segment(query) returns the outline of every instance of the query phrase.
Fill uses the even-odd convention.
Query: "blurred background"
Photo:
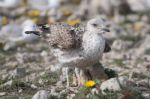
[[[150,84],[149,80],[150,76],[150,15],[150,0],[0,0],[0,99],[31,99],[35,92],[42,89],[50,91],[52,94],[59,95],[61,98],[60,93],[64,93],[62,89],[58,89],[56,83],[60,80],[58,72],[52,72],[55,68],[54,64],[55,60],[51,54],[48,48],[48,44],[42,39],[35,35],[31,34],[25,34],[25,30],[36,30],[36,24],[52,24],[58,22],[65,22],[73,26],[79,23],[86,23],[90,19],[96,17],[101,17],[106,20],[107,27],[112,31],[104,35],[107,39],[112,49],[110,53],[104,54],[102,63],[105,68],[110,68],[115,71],[116,71],[119,76],[125,75],[127,76],[138,85],[142,85],[146,88],[150,88]],[[142,91],[142,95],[149,98],[150,96],[149,92],[145,91]],[[64,97],[59,99],[65,99]]]

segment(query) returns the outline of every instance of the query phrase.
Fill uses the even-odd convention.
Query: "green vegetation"
[[[125,41],[131,41],[136,42],[140,40],[142,38],[139,36],[135,36],[130,35],[126,36],[122,36],[121,39]]]
[[[119,66],[124,66],[126,64],[123,63],[123,59],[114,59],[113,63]]]
[[[46,74],[42,76],[41,75],[41,79],[43,79],[44,80],[46,84],[51,84],[49,85],[54,84],[58,81],[59,78],[57,73],[49,73],[47,74]]]
[[[105,68],[105,72],[109,78],[112,78],[117,76],[117,74],[114,70],[107,68]]]
[[[51,98],[52,99],[67,99],[67,94],[62,94],[59,96],[52,95]]]
[[[100,90],[97,89],[99,89],[98,86],[98,84],[94,89],[98,91],[92,92],[93,88],[81,87],[79,90],[79,91],[73,99],[117,99],[118,95],[118,92],[111,92],[107,91],[106,94],[102,94]]]

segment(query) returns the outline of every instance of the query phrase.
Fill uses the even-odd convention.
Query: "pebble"
[[[127,0],[128,3],[132,11],[140,13],[147,13],[149,11],[150,7],[150,1],[148,0]]]
[[[11,86],[13,82],[13,80],[9,80],[11,81],[8,81],[5,83],[1,85],[0,86],[3,87],[7,86]]]
[[[129,41],[125,41],[118,39],[114,41],[112,45],[112,49],[119,50],[125,50],[129,48],[129,46],[130,48],[133,43],[134,42]]]
[[[15,8],[20,5],[21,1],[20,3],[21,0],[1,0],[0,3],[0,7],[5,8]]]
[[[100,87],[100,89],[101,89],[103,94],[105,94],[105,90],[111,91],[115,92],[120,91],[125,88],[131,88],[132,87],[129,83],[129,81],[127,77],[126,76],[122,76],[120,77],[112,78],[103,82],[102,83]]]
[[[36,85],[32,84],[31,83],[31,88],[36,89],[38,88]]]
[[[2,96],[6,95],[6,92],[0,92],[0,96]]]
[[[25,76],[26,74],[26,70],[27,69],[18,67],[13,71],[12,76],[14,78],[20,78]]]
[[[51,99],[49,92],[44,90],[41,90],[37,92],[32,98],[33,99]]]

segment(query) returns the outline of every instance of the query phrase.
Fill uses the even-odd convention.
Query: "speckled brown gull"
[[[52,52],[59,62],[59,66],[68,67],[76,67],[81,69],[85,69],[88,67],[92,66],[97,63],[99,63],[99,61],[101,58],[104,52],[106,52],[110,50],[110,48],[102,35],[103,33],[108,32],[108,30],[105,25],[103,20],[99,18],[96,18],[89,21],[88,21],[86,26],[79,24],[81,25],[74,26],[74,27],[64,23],[58,23],[54,25],[50,25],[49,27],[45,26],[44,26],[39,27],[41,28],[42,32],[39,32],[39,35],[44,37],[48,42],[50,44],[50,48]],[[46,30],[47,32],[43,31]]]

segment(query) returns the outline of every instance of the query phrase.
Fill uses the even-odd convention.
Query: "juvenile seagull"
[[[92,66],[97,63],[99,63],[99,59],[101,59],[104,52],[108,52],[110,49],[103,36],[101,35],[109,31],[106,27],[104,23],[106,22],[100,18],[94,18],[96,19],[92,19],[87,22],[87,26],[85,27],[81,25],[80,25],[73,27],[69,25],[60,23],[61,24],[51,25],[52,26],[48,27],[49,31],[50,32],[44,33],[43,29],[47,29],[46,26],[42,26],[40,27],[43,32],[38,32],[37,30],[37,33],[33,32],[34,34],[42,36],[49,42],[51,51],[52,51],[54,55],[58,60],[60,65],[63,66],[72,67],[76,67],[82,69]],[[32,33],[32,31],[27,31],[27,33]]]

